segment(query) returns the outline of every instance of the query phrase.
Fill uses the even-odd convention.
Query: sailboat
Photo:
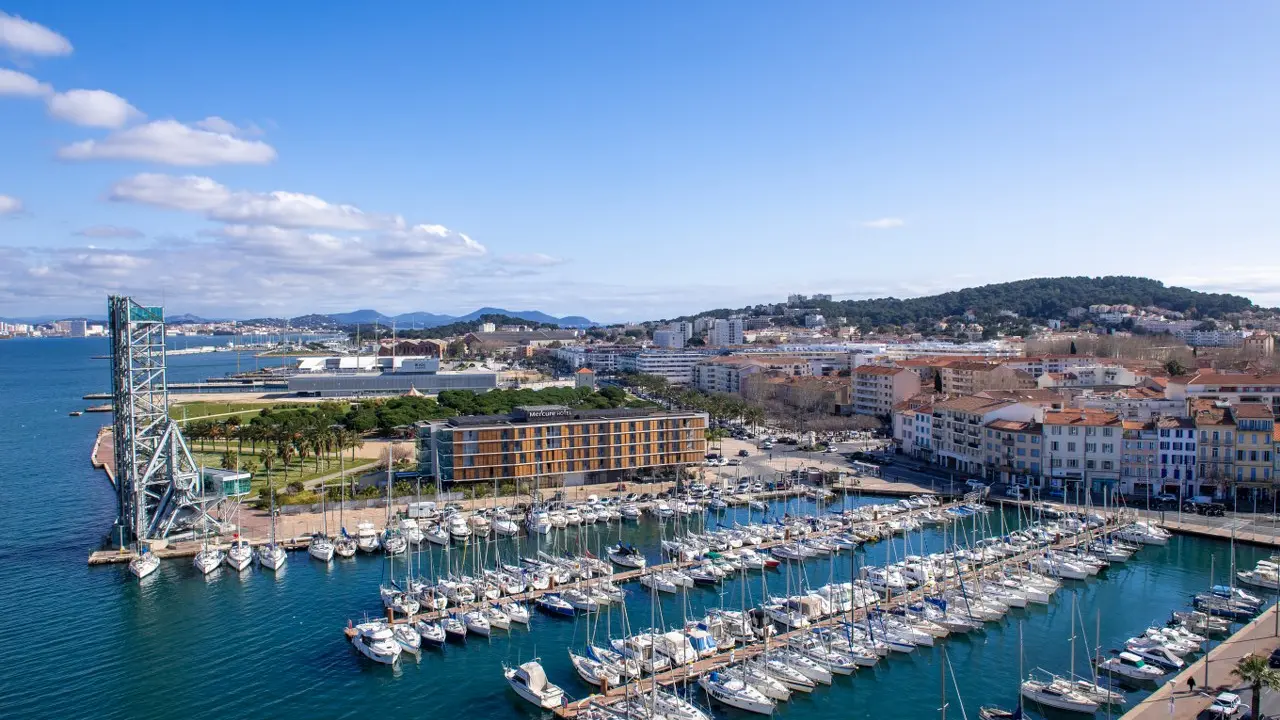
[[[160,558],[149,550],[146,550],[130,561],[129,566],[130,571],[140,580],[146,577],[158,569],[160,562]]]
[[[330,540],[327,530],[327,515],[324,504],[326,493],[322,483],[321,494],[322,532],[313,534],[308,545],[308,553],[315,559],[327,563],[332,560],[335,552],[334,543]]]
[[[210,574],[220,566],[223,560],[223,552],[215,547],[210,547],[207,542],[207,528],[202,541],[202,549],[193,557],[193,565],[204,575]]]
[[[284,548],[276,542],[276,516],[274,500],[275,496],[273,486],[270,491],[271,504],[270,508],[271,514],[271,526],[269,542],[259,547],[257,551],[257,559],[260,566],[265,569],[275,571],[280,569],[285,565],[287,558]]]
[[[343,517],[345,505],[345,468],[342,454],[339,452],[340,464],[340,491],[339,516],[340,534],[334,543],[334,553],[342,558],[351,558],[355,556],[358,549],[357,542],[347,534]]]

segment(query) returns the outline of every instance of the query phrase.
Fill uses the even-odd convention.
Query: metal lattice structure
[[[114,453],[120,527],[127,528],[138,542],[159,539],[193,529],[200,520],[217,525],[207,512],[217,498],[204,495],[200,473],[178,424],[170,418],[166,373],[165,326],[162,307],[144,307],[125,295],[108,297],[108,318],[111,342],[112,388],[114,415]]]

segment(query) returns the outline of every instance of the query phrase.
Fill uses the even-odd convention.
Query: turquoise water
[[[0,717],[209,718],[476,717],[519,718],[537,715],[505,689],[500,666],[540,655],[551,678],[576,697],[588,694],[568,663],[566,648],[584,642],[586,622],[536,616],[530,629],[429,653],[396,669],[371,665],[351,650],[340,632],[347,622],[381,610],[376,590],[386,571],[386,561],[365,557],[325,567],[294,553],[284,573],[219,573],[200,579],[187,562],[170,562],[140,586],[123,567],[87,568],[84,558],[101,544],[113,518],[113,496],[106,478],[90,468],[87,457],[100,416],[67,417],[66,412],[87,405],[79,396],[108,388],[107,363],[88,358],[107,351],[105,340],[50,340],[0,341],[0,472],[6,502],[0,503],[0,602],[12,626],[0,651]],[[1207,587],[1212,557],[1221,581],[1230,560],[1228,543],[1177,537],[1165,548],[1149,548],[1087,583],[1069,583],[1051,605],[1013,611],[1003,622],[945,642],[969,718],[981,703],[1012,704],[1017,680],[1020,625],[1027,670],[1037,666],[1065,673],[1070,659],[1071,594],[1076,596],[1090,639],[1099,609],[1104,651],[1186,605],[1191,594]],[[890,657],[876,667],[779,706],[779,715],[816,720],[853,717],[937,717],[940,651],[936,648]],[[733,581],[717,591],[694,589],[685,601],[664,595],[659,618],[671,625],[721,603],[738,605],[743,590]],[[235,369],[235,358],[222,354],[172,357],[169,376],[175,381],[195,380]],[[814,585],[850,576],[848,554],[835,562],[811,562],[804,571]],[[632,629],[653,625],[648,598],[632,583],[629,617]],[[618,526],[585,531],[566,540],[571,548],[583,543],[594,550],[618,537]],[[648,521],[622,530],[625,538],[656,552],[660,527]],[[901,540],[870,545],[854,562],[880,562],[905,552]],[[936,530],[913,536],[911,552],[937,550],[943,541]],[[1249,567],[1267,552],[1239,545],[1236,563]],[[784,593],[788,580],[784,573],[768,573],[769,592]],[[748,575],[747,596],[760,598],[760,574]],[[959,704],[948,680],[949,717],[960,717]],[[1077,670],[1086,667],[1083,642],[1077,642]],[[719,708],[719,717],[746,717]],[[508,558],[516,548],[500,544]]]

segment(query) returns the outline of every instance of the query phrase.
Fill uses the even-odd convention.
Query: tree
[[[221,467],[228,470],[237,471],[239,468],[239,452],[228,448],[222,455],[220,463]]]
[[[1075,341],[1071,341],[1069,353],[1071,355],[1077,355],[1077,347]]]
[[[1163,366],[1172,378],[1184,375],[1189,371],[1181,361],[1176,358],[1174,358],[1167,361]]]
[[[943,393],[943,382],[941,373],[935,370],[933,380],[934,388],[935,392],[939,393]]]
[[[1263,687],[1273,691],[1280,690],[1280,673],[1270,668],[1267,659],[1261,656],[1250,654],[1240,659],[1232,670],[1231,675],[1238,677],[1244,682],[1250,685],[1252,691],[1251,708],[1251,718],[1259,718],[1261,694]]]

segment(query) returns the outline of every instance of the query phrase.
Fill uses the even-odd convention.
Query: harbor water
[[[623,630],[618,608],[590,622],[535,614],[531,626],[409,657],[395,668],[371,664],[352,650],[340,631],[350,621],[381,613],[377,589],[389,571],[385,558],[366,556],[325,566],[295,552],[282,573],[218,571],[204,579],[185,561],[168,561],[141,585],[122,566],[86,567],[87,553],[102,546],[114,515],[114,497],[105,476],[89,467],[88,456],[97,427],[110,416],[67,417],[87,405],[80,396],[109,389],[107,362],[90,358],[107,352],[105,339],[49,339],[0,341],[0,459],[0,602],[13,626],[0,652],[0,718],[220,718],[471,717],[520,719],[540,714],[507,690],[501,667],[540,656],[550,677],[575,698],[590,694],[570,666],[566,650]],[[1071,663],[1072,595],[1078,606],[1075,669],[1085,675],[1099,615],[1103,654],[1182,608],[1210,583],[1211,568],[1222,582],[1232,562],[1229,543],[1177,536],[1165,547],[1148,547],[1086,582],[1067,581],[1049,605],[1016,610],[984,630],[944,640],[954,677],[947,676],[948,716],[976,718],[978,705],[1016,703],[1021,631],[1023,666],[1065,674]],[[778,715],[815,720],[856,717],[930,718],[939,714],[939,648],[886,658],[876,666],[778,706]],[[753,571],[744,580],[662,597],[655,617],[649,597],[639,583],[628,584],[628,621],[632,632],[657,624],[676,625],[715,606],[759,602],[762,574]],[[849,578],[855,564],[878,563],[943,547],[943,530],[931,529],[828,559],[814,559],[799,570],[766,573],[768,594]],[[596,552],[619,538],[637,544],[656,560],[659,539],[674,528],[646,519],[636,526],[600,525],[554,537],[548,549]],[[189,382],[223,374],[237,366],[232,353],[172,357],[169,380]],[[537,549],[522,540],[469,548],[468,562],[498,550],[506,563]],[[1237,545],[1235,562],[1246,569],[1269,554],[1265,549]],[[995,529],[1020,522],[1016,512],[986,516]],[[426,567],[441,567],[446,558],[436,548],[419,560]],[[746,518],[746,508],[707,518],[712,524]],[[718,717],[746,717],[739,712],[716,707]],[[889,502],[884,498],[854,497],[848,503]],[[791,512],[813,512],[813,507],[792,501]],[[240,367],[253,368],[253,357],[243,356]]]

